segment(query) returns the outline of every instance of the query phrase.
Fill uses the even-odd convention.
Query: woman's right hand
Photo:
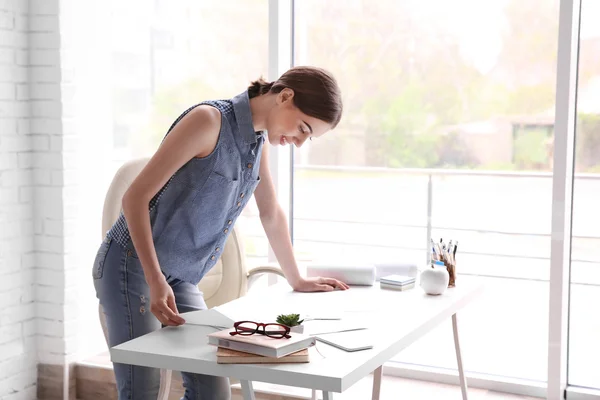
[[[179,314],[176,306],[174,294],[172,289],[163,276],[149,284],[150,288],[150,297],[151,305],[150,310],[163,325],[170,326],[178,326],[184,324],[185,321]]]
[[[200,105],[188,113],[178,122],[164,139],[156,152],[135,178],[122,197],[121,204],[133,244],[150,288],[151,311],[162,324],[172,326],[181,325],[185,322],[178,313],[172,289],[162,274],[153,240],[151,221],[148,210],[150,202],[180,168],[195,157],[204,157],[213,152],[219,137],[222,116],[219,110],[209,105]]]

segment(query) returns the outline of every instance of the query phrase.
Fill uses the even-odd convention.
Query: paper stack
[[[415,284],[416,278],[407,276],[394,274],[395,275],[390,275],[380,278],[380,287],[383,289],[388,289],[397,290],[401,291],[413,288]]]

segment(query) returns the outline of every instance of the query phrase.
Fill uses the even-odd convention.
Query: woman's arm
[[[132,183],[124,195],[122,201],[123,210],[135,248],[151,291],[151,311],[164,325],[178,325],[185,322],[178,314],[175,304],[173,293],[161,271],[153,241],[149,214],[148,209],[150,201],[158,191],[162,188],[175,172],[193,157],[208,155],[215,148],[219,133],[221,121],[221,116],[218,110],[209,106],[199,106],[187,114],[170,132],[149,162]]]
[[[328,291],[336,288],[343,289],[349,289],[346,284],[335,279],[322,277],[316,278],[304,278],[300,275],[293,251],[287,220],[284,212],[277,200],[275,190],[269,168],[269,145],[265,144],[261,158],[260,171],[261,181],[254,193],[259,211],[261,222],[271,246],[287,280],[295,291]]]

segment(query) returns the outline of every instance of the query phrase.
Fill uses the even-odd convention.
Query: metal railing
[[[552,172],[540,171],[513,171],[491,170],[454,169],[415,168],[366,167],[348,166],[332,166],[310,165],[295,165],[295,171],[343,172],[344,173],[350,172],[367,173],[384,173],[392,175],[418,175],[431,177],[434,176],[467,176],[490,177],[542,178],[547,178],[551,179],[553,175]],[[575,173],[575,179],[579,179],[600,180],[600,174],[594,173]]]
[[[420,250],[426,252],[426,263],[430,263],[430,254],[429,249],[433,229],[449,231],[457,231],[478,233],[549,238],[552,234],[548,233],[484,229],[475,227],[434,226],[432,219],[434,194],[433,193],[435,178],[446,177],[461,177],[512,178],[516,179],[531,178],[552,179],[552,172],[524,171],[501,171],[479,170],[444,169],[393,168],[375,167],[318,166],[301,165],[295,165],[295,171],[326,172],[333,172],[343,174],[360,174],[365,177],[371,174],[383,174],[391,176],[421,176],[427,179],[427,196],[426,225],[389,223],[378,221],[369,221],[295,217],[296,221],[322,222],[369,225],[376,225],[415,229],[426,229],[426,236],[423,247],[404,247],[400,245],[389,245],[381,244],[372,246],[379,247],[395,248],[406,250]],[[525,255],[496,254],[472,251],[462,253],[471,255],[490,256],[515,257],[526,259],[549,260],[549,257]],[[296,237],[296,241],[326,243],[341,245],[359,245],[362,243],[355,243],[337,240],[320,240]],[[598,181],[600,190],[600,174],[584,173],[576,173],[574,177],[578,180],[585,180]],[[600,235],[573,235],[573,239],[593,240],[600,239]],[[572,261],[584,263],[598,263],[591,260],[572,258]],[[259,217],[247,212],[246,217]],[[259,237],[259,235],[250,235],[248,237]]]

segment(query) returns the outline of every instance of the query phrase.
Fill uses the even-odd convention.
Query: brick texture
[[[18,129],[29,116],[27,69],[21,55],[27,52],[27,25],[29,10],[27,1],[2,1],[0,5],[0,230],[0,398],[10,400],[35,398],[36,388],[36,364],[37,360],[36,343],[36,307],[35,303],[33,229],[34,224],[32,187],[33,173],[29,159],[32,149],[29,129]]]
[[[100,225],[103,199],[113,165],[108,162],[112,147],[112,115],[111,90],[112,44],[106,37],[106,24],[111,10],[103,3],[91,0],[0,0],[0,400],[34,399],[45,391],[39,387],[39,370],[53,370],[105,349],[97,316],[97,303],[92,286],[91,267],[101,236]],[[94,19],[80,17],[94,14]]]

